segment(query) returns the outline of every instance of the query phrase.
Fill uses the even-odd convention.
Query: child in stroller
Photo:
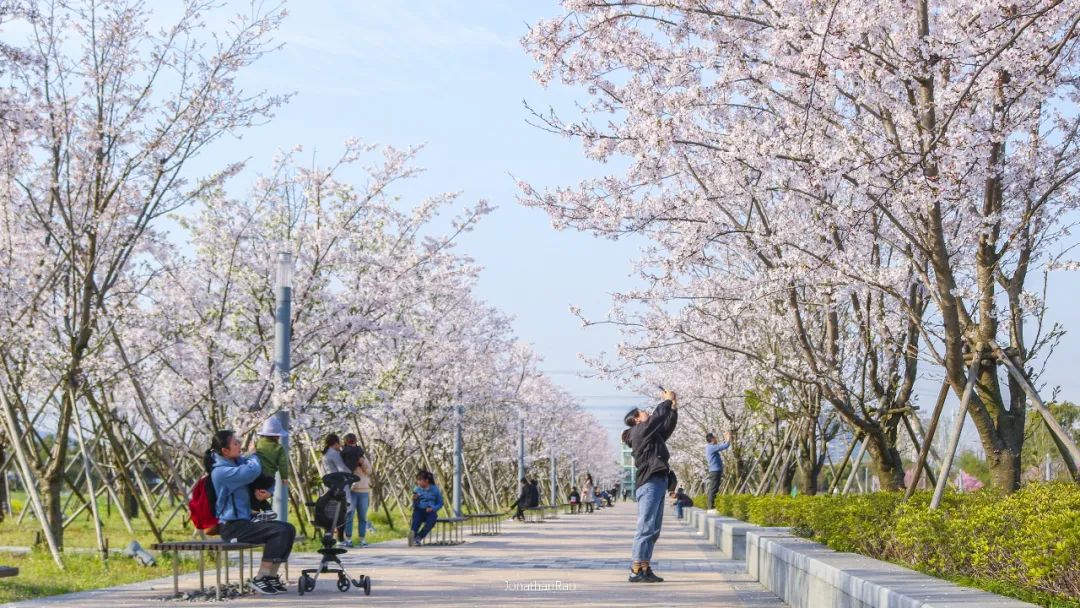
[[[313,525],[324,530],[321,540],[322,546],[317,552],[323,557],[318,568],[302,570],[297,586],[300,595],[313,590],[320,574],[338,574],[337,587],[340,592],[348,591],[351,585],[364,589],[365,596],[371,593],[371,577],[362,574],[356,579],[352,579],[338,557],[347,552],[347,548],[335,547],[335,535],[344,526],[348,503],[346,488],[359,479],[355,474],[341,472],[335,472],[322,477],[323,484],[329,489],[315,501],[306,504],[313,509]]]

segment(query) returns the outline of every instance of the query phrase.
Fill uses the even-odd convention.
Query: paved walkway
[[[582,605],[599,606],[709,606],[751,608],[784,606],[778,598],[750,579],[736,562],[722,559],[717,551],[694,537],[667,512],[665,529],[655,552],[654,570],[667,580],[660,584],[631,584],[626,581],[636,504],[618,502],[616,507],[589,514],[566,516],[540,524],[505,523],[502,536],[486,537],[465,536],[467,544],[448,547],[408,547],[403,539],[351,550],[343,560],[355,578],[362,573],[373,577],[373,591],[368,598],[354,588],[346,593],[337,592],[334,578],[321,579],[316,589],[301,599],[291,584],[291,594],[278,596],[251,596],[229,602],[240,607],[273,606],[392,606],[401,607]],[[194,602],[168,601],[173,581],[169,578],[109,589],[18,603],[14,606],[76,606],[88,608],[111,608],[202,605]],[[313,567],[319,562],[316,554],[295,554],[289,564],[294,577],[301,567]],[[197,575],[187,575],[181,579],[181,589],[197,589]]]

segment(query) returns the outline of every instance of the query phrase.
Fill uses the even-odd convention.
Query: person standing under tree
[[[595,489],[593,480],[591,474],[587,474],[584,482],[582,496],[582,501],[587,513],[591,513],[594,511],[595,501]]]
[[[677,424],[677,400],[674,392],[666,390],[662,393],[663,400],[650,415],[648,411],[635,408],[626,414],[624,421],[628,428],[622,432],[622,441],[632,449],[637,481],[636,495],[638,516],[632,551],[632,564],[628,582],[656,583],[664,580],[652,571],[650,563],[655,544],[661,532],[665,498],[668,488],[670,468],[669,463],[670,454],[666,445]]]
[[[370,504],[370,477],[372,473],[372,467],[363,449],[358,444],[357,436],[353,433],[347,433],[344,438],[345,444],[342,449],[341,456],[346,467],[351,469],[353,473],[360,479],[351,485],[349,494],[350,506],[348,510],[344,533],[346,547],[353,547],[352,535],[354,519],[358,523],[359,533],[359,543],[362,548],[368,546],[366,539],[368,524],[367,516]]]
[[[721,452],[729,448],[731,444],[731,435],[729,430],[724,432],[725,443],[720,443],[715,435],[711,432],[706,434],[707,443],[705,451],[708,466],[709,476],[706,507],[709,512],[715,512],[715,500],[723,475],[723,463]]]

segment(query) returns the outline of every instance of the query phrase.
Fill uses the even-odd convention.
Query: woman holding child
[[[251,506],[252,498],[263,501],[269,498],[270,492],[264,489],[251,490],[249,486],[259,478],[262,472],[262,465],[257,455],[253,454],[244,455],[239,441],[233,431],[223,430],[215,433],[212,439],[211,446],[204,455],[204,467],[210,478],[216,497],[213,508],[218,519],[221,538],[226,542],[247,542],[265,544],[258,574],[251,582],[252,588],[259,593],[271,595],[288,591],[278,575],[281,564],[287,561],[291,552],[297,530],[290,524],[278,521],[254,521]]]

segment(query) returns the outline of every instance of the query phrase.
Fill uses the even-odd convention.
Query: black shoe
[[[250,581],[251,586],[253,590],[261,594],[268,595],[274,595],[279,593],[279,591],[272,581],[272,577],[265,576],[255,578]]]
[[[645,579],[644,582],[655,583],[664,582],[664,579],[658,576],[652,571],[651,567],[644,569],[644,575]]]
[[[630,583],[648,582],[646,578],[646,571],[642,570],[635,572],[631,570],[628,580]]]
[[[271,583],[278,593],[286,593],[289,591],[285,585],[281,580],[278,575],[268,577]]]

